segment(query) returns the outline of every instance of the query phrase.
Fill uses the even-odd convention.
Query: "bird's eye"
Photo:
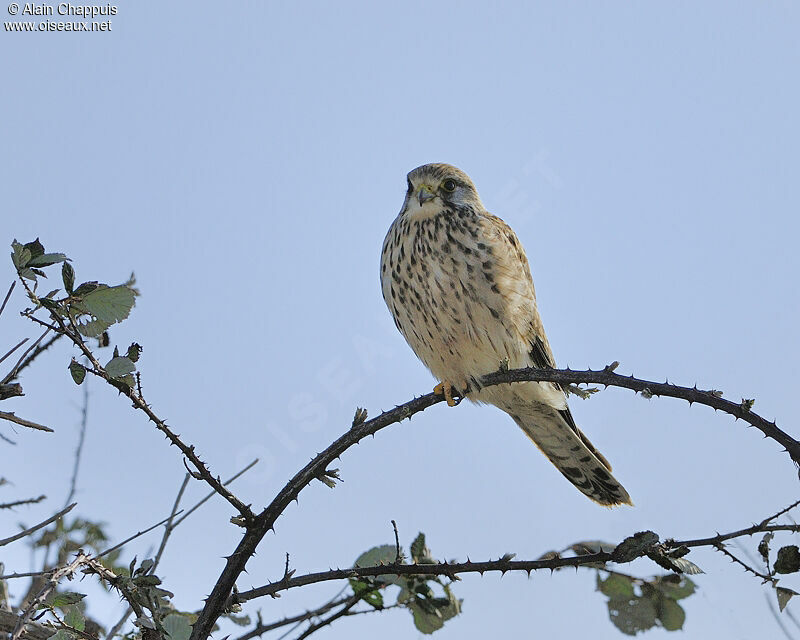
[[[455,191],[456,187],[456,182],[451,179],[447,179],[442,183],[442,187],[446,192],[451,193]]]

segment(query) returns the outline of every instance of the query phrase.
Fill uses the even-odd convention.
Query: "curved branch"
[[[315,479],[323,476],[328,465],[363,438],[426,409],[444,400],[443,396],[433,393],[429,393],[403,404],[368,421],[364,421],[366,413],[358,409],[351,429],[316,456],[289,481],[273,500],[248,526],[242,539],[232,554],[227,557],[226,564],[193,627],[191,640],[201,640],[209,636],[216,621],[230,604],[230,596],[236,581],[244,570],[247,562],[254,554],[258,545],[290,503],[297,498],[302,490]],[[668,396],[712,407],[745,421],[782,445],[796,463],[800,464],[800,443],[771,423],[750,410],[750,404],[744,401],[738,404],[722,399],[718,391],[708,391],[623,376],[613,373],[616,363],[598,371],[589,370],[583,371],[527,368],[515,370],[501,370],[483,377],[483,386],[531,381],[567,384],[593,383],[630,389],[648,395]],[[485,565],[480,569],[473,567],[473,571],[503,570]],[[540,567],[526,564],[521,570],[530,571]],[[594,557],[593,562],[602,561],[602,557]],[[581,566],[567,563],[562,566]]]

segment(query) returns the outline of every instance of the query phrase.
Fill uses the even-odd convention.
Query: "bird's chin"
[[[441,202],[436,199],[425,202],[421,205],[416,202],[410,202],[404,213],[405,218],[412,221],[420,221],[434,217],[442,212],[443,206]]]

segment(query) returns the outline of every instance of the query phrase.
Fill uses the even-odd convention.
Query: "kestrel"
[[[446,164],[426,164],[408,173],[404,205],[388,231],[382,248],[381,271],[382,292],[396,325],[411,347],[440,383],[434,388],[453,406],[453,391],[477,403],[488,403],[506,411],[563,475],[583,493],[601,505],[632,504],[626,490],[611,474],[611,466],[574,423],[563,387],[553,383],[528,382],[481,387],[481,376],[497,371],[504,362],[512,369],[524,367],[555,368],[555,361],[538,312],[533,282],[525,253],[512,228],[486,210],[470,178],[463,171]]]

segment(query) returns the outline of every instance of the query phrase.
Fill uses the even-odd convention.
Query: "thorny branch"
[[[131,400],[135,408],[144,412],[157,429],[163,433],[171,443],[176,446],[191,463],[195,469],[197,477],[207,482],[216,492],[230,503],[248,523],[254,516],[249,506],[244,504],[226,488],[218,477],[213,476],[206,465],[195,452],[194,446],[185,444],[153,411],[143,398],[135,390],[120,383],[108,374],[81,337],[72,319],[68,317],[69,327],[57,313],[51,312],[51,317],[57,326],[57,332],[67,336],[82,352],[91,364],[86,370],[98,376],[117,389]],[[23,283],[30,295],[34,295],[27,286],[23,279]],[[27,317],[34,319],[29,313]]]
[[[366,414],[361,409],[357,412],[351,429],[316,456],[291,479],[264,510],[247,527],[243,538],[230,556],[193,628],[191,640],[202,640],[209,636],[217,619],[231,604],[231,597],[235,583],[260,542],[291,502],[316,478],[322,477],[330,464],[349,448],[368,436],[443,401],[441,394],[429,393],[383,413],[372,420],[365,421]],[[486,376],[481,381],[484,386],[531,381],[543,382],[548,381],[567,385],[589,383],[632,389],[649,397],[655,395],[672,397],[712,407],[743,420],[783,446],[795,462],[800,464],[800,443],[770,422],[753,412],[748,402],[736,403],[723,399],[718,391],[708,391],[623,376],[614,373],[617,362],[599,371],[582,371],[530,368],[500,371]],[[576,558],[564,559],[565,566],[575,566]],[[596,556],[592,562],[603,561]],[[471,570],[479,571],[473,563]],[[302,575],[291,580],[301,580]]]
[[[610,562],[627,563],[636,558],[625,558],[624,562],[613,552],[599,552],[567,556],[546,557],[536,560],[512,560],[504,558],[479,562],[442,562],[435,564],[411,564],[395,563],[369,567],[357,567],[306,574],[279,580],[257,588],[238,592],[235,597],[237,604],[260,597],[272,596],[284,590],[316,583],[344,579],[374,577],[381,575],[414,575],[445,576],[455,581],[458,574],[473,573],[520,571],[528,573],[542,569],[553,570],[568,567],[584,567],[597,568],[597,565]],[[709,547],[726,552],[723,541],[772,531],[785,531],[800,532],[800,524],[768,524],[790,509],[799,505],[798,501],[758,524],[732,532],[704,538],[681,540],[668,539],[663,544],[669,549],[677,549],[681,547]],[[756,573],[761,579],[772,580],[769,577]],[[647,555],[643,549],[637,558]]]

